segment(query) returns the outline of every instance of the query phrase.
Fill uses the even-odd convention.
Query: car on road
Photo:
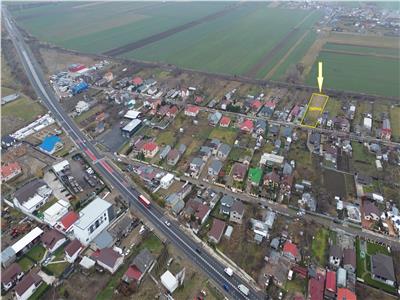
[[[195,251],[199,254],[201,254],[202,253],[200,249],[198,248],[196,248]]]
[[[223,288],[225,291],[229,291],[228,285],[227,284],[223,284]]]
[[[166,226],[170,227],[171,223],[167,220],[164,221],[166,222],[164,222]]]

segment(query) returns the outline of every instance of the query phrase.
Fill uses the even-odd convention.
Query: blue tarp
[[[83,91],[87,89],[88,89],[88,84],[85,82],[83,81],[77,84],[72,87],[72,91],[73,95],[75,95],[82,92]]]
[[[42,144],[39,145],[40,149],[46,152],[51,153],[53,152],[55,148],[57,143],[61,143],[61,139],[57,136],[55,135],[54,135],[46,137],[43,141]]]

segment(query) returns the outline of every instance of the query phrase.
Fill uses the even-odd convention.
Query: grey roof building
[[[208,170],[208,175],[215,177],[218,176],[218,175],[221,170],[223,165],[221,161],[217,159],[213,159],[210,164]]]
[[[114,242],[113,236],[106,230],[103,230],[100,234],[95,237],[95,239],[91,242],[98,248],[96,249],[101,249],[108,248],[113,246]]]
[[[132,265],[136,266],[139,270],[141,273],[145,273],[150,267],[154,261],[154,257],[150,251],[146,248],[144,248],[144,249],[140,251],[138,255],[132,260]]]
[[[170,145],[166,145],[161,151],[159,157],[160,155],[160,159],[165,159],[163,158],[167,157],[168,153],[171,151],[171,147]]]
[[[393,260],[390,256],[380,253],[376,254],[371,256],[371,271],[373,278],[381,280],[393,285],[396,281],[396,279],[394,271]]]
[[[231,146],[227,144],[221,144],[219,148],[218,149],[217,155],[218,157],[223,159],[227,158],[231,150]]]
[[[232,196],[228,195],[224,195],[221,200],[220,202],[221,204],[220,209],[220,213],[227,214],[229,215],[230,213],[231,208],[234,202],[234,198]]]

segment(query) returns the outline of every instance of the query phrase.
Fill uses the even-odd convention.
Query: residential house
[[[392,132],[389,119],[387,118],[385,118],[382,123],[381,135],[381,139],[388,140],[392,139],[391,138],[391,134]]]
[[[171,146],[170,145],[166,145],[160,152],[159,156],[161,160],[167,157],[167,156],[171,150]]]
[[[58,228],[66,232],[68,232],[72,230],[72,225],[79,219],[79,215],[75,212],[74,211],[70,211],[62,217],[57,225]]]
[[[2,287],[4,291],[8,291],[10,289],[24,276],[24,273],[21,268],[19,264],[15,263],[13,263],[4,270],[2,272],[1,281]]]
[[[123,262],[123,256],[116,251],[111,248],[103,248],[105,249],[97,250],[99,251],[93,255],[96,257],[97,264],[107,270],[112,274],[114,274],[122,264]]]
[[[231,123],[231,119],[229,117],[225,116],[223,116],[220,121],[220,126],[223,127],[229,127],[230,123]]]
[[[175,166],[179,160],[181,155],[178,150],[174,149],[170,150],[167,156],[167,164],[171,166]]]
[[[316,276],[309,279],[308,292],[309,296],[308,299],[311,300],[323,300],[324,294],[325,280],[325,276],[324,278],[323,274],[317,273]]]
[[[190,198],[187,202],[183,211],[183,216],[188,220],[194,215],[202,201],[200,198],[196,197],[194,198]]]
[[[264,186],[267,186],[271,188],[276,188],[279,186],[280,180],[280,176],[275,171],[271,171],[264,176],[263,183]]]
[[[340,287],[346,287],[347,281],[347,272],[346,270],[342,268],[338,268],[337,273],[337,286]]]
[[[255,133],[258,135],[264,135],[266,131],[267,126],[267,122],[265,120],[261,119],[257,119],[255,123]]]
[[[241,201],[237,200],[235,200],[230,210],[230,221],[233,222],[240,224],[242,224],[242,220],[244,215],[245,210],[244,205]]]
[[[143,84],[143,81],[141,77],[134,77],[131,81],[132,84],[136,87],[138,87]]]
[[[199,149],[199,154],[202,158],[203,161],[207,161],[209,159],[213,152],[213,149],[211,147],[207,146],[201,146],[200,151]]]
[[[261,156],[260,161],[260,165],[274,166],[281,167],[282,167],[285,158],[282,156],[270,153],[265,153]]]
[[[283,247],[283,255],[287,257],[291,260],[296,261],[300,261],[301,259],[301,257],[298,249],[296,245],[289,241],[286,241]]]
[[[374,255],[371,255],[371,271],[372,277],[373,279],[381,281],[391,286],[395,286],[396,280],[395,274],[394,271],[393,261],[392,257],[389,256],[381,253],[378,253]]]
[[[195,212],[195,217],[199,224],[202,225],[207,219],[211,211],[208,205],[201,203],[199,203]]]
[[[65,256],[66,260],[70,263],[74,263],[80,252],[83,248],[83,246],[79,241],[78,239],[74,239],[64,248]]]
[[[99,233],[103,231],[114,218],[114,212],[112,204],[106,201],[99,197],[96,197],[95,199],[82,209],[79,213],[79,218],[73,225],[73,232],[76,238],[85,246],[89,244]]]
[[[363,202],[363,207],[364,217],[366,220],[370,220],[377,221],[380,219],[381,213],[379,209],[373,202],[367,200]]]
[[[237,181],[242,182],[245,178],[247,171],[247,165],[246,165],[242,163],[237,163],[236,161],[232,167],[231,172],[231,176],[232,176],[234,181]]]
[[[223,160],[225,160],[228,156],[231,150],[231,146],[227,144],[222,143],[219,147],[217,153],[217,157]]]
[[[228,195],[225,195],[221,198],[220,203],[220,212],[221,214],[230,215],[231,207],[232,207],[234,202],[234,198],[232,196]]]
[[[242,132],[251,133],[253,132],[254,126],[253,121],[249,119],[247,119],[243,121],[240,125],[240,129]]]
[[[334,128],[335,128],[344,132],[349,132],[350,130],[350,124],[349,120],[343,117],[335,117],[333,121]]]
[[[326,274],[325,293],[325,295],[327,295],[331,297],[333,299],[336,293],[336,273],[337,272],[328,270]]]
[[[41,179],[36,179],[24,185],[15,192],[13,202],[15,207],[20,209],[24,212],[28,213],[32,213],[37,210],[46,203],[52,193],[52,189]]]
[[[143,153],[146,158],[154,158],[157,153],[159,149],[158,145],[156,143],[152,142],[146,142],[142,147],[142,149],[141,149]]]
[[[212,159],[211,163],[209,164],[208,171],[208,175],[213,178],[219,177],[218,176],[221,170],[223,165],[221,161],[217,159]]]
[[[128,269],[123,276],[122,279],[125,283],[130,284],[134,283],[136,285],[140,283],[145,275],[153,265],[155,261],[155,259],[151,252],[146,248],[145,248],[140,251],[138,255],[136,255]]]
[[[350,248],[347,248],[343,250],[343,268],[350,272],[354,273],[356,270],[356,255],[355,250]]]
[[[281,193],[287,196],[290,195],[293,183],[294,177],[293,175],[284,175],[281,180],[280,189]]]
[[[16,177],[20,174],[22,173],[22,169],[18,162],[13,162],[4,165],[0,167],[1,173],[1,181],[2,183],[7,182]]]
[[[53,252],[63,245],[66,241],[66,237],[54,229],[50,229],[52,230],[47,231],[41,236],[41,240],[42,242],[44,247],[51,253]]]
[[[15,296],[17,300],[26,300],[30,298],[41,284],[42,284],[42,279],[38,274],[31,271],[31,272],[24,276],[21,281],[19,281],[15,288]]]
[[[208,234],[208,238],[210,242],[217,244],[219,243],[223,234],[225,230],[226,223],[224,221],[217,219],[215,219],[214,217],[212,226]]]
[[[161,188],[166,189],[167,189],[171,186],[174,181],[175,176],[173,174],[169,173],[165,174],[160,180],[160,184]]]
[[[170,108],[170,106],[168,105],[163,105],[159,107],[157,111],[157,115],[159,115],[161,117],[165,116],[169,110]]]
[[[193,117],[197,117],[198,114],[200,110],[200,107],[191,105],[188,105],[185,110],[184,113],[187,116]]]
[[[179,110],[178,110],[177,106],[171,106],[166,113],[166,116],[169,118],[175,118]]]
[[[218,111],[214,111],[216,112],[210,114],[208,117],[208,121],[209,125],[214,126],[216,126],[220,121],[222,117],[222,113]]]
[[[340,247],[336,245],[332,245],[330,248],[329,253],[329,264],[334,267],[336,267],[336,268],[340,266],[342,257],[342,251]]]
[[[347,288],[338,288],[337,291],[337,300],[357,300],[356,294],[352,291]]]
[[[189,167],[192,172],[192,176],[196,177],[201,171],[204,165],[204,163],[203,159],[199,157],[194,157],[191,162]]]

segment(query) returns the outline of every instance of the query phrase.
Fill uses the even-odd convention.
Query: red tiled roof
[[[275,108],[276,104],[272,101],[267,101],[265,104],[266,107]]]
[[[86,68],[86,66],[82,64],[77,64],[79,65],[73,65],[69,67],[69,71],[72,72],[77,72]]]
[[[228,126],[230,124],[231,120],[229,117],[225,116],[223,116],[220,121],[220,125],[223,125]]]
[[[261,107],[262,106],[262,102],[258,100],[256,100],[252,102],[251,105],[252,108],[257,109]]]
[[[198,113],[200,109],[198,106],[196,106],[190,105],[186,107],[186,111],[189,112],[194,113]]]
[[[299,256],[298,255],[298,250],[296,245],[288,241],[284,244],[283,251],[283,252],[290,253],[295,257]]]
[[[153,142],[149,142],[144,144],[142,149],[146,151],[153,151],[157,148],[157,144]]]
[[[132,83],[136,85],[141,85],[143,82],[142,78],[138,77],[134,77],[132,80]]]
[[[173,107],[170,107],[167,113],[171,115],[175,115],[178,111],[178,108],[175,106],[171,106]]]
[[[115,251],[111,248],[103,248],[105,249],[101,249],[97,258],[97,260],[112,268],[114,267],[117,261],[121,256],[118,252]]]
[[[240,129],[243,130],[249,130],[249,131],[253,130],[254,124],[253,126],[253,121],[248,119],[247,119],[240,125]]]
[[[76,240],[73,240],[66,246],[64,250],[69,256],[73,256],[82,246],[78,239],[74,239]]]
[[[21,170],[21,167],[18,162],[12,162],[14,163],[9,163],[1,167],[1,176],[3,177],[7,177],[11,175],[13,173],[18,170]]]
[[[332,271],[327,271],[326,278],[326,289],[332,292],[336,292],[336,272]]]
[[[349,290],[350,289],[344,288],[339,288],[337,292],[337,300],[357,300],[356,294]]]
[[[199,103],[203,102],[204,98],[200,96],[198,96],[195,98],[195,102],[198,103]]]
[[[317,278],[311,278],[309,282],[309,288],[310,300],[323,300],[324,284],[324,276],[320,275],[322,274],[317,274]]]
[[[142,274],[139,269],[135,266],[130,266],[126,272],[125,272],[124,276],[128,277],[129,279],[138,281],[140,278]]]
[[[67,230],[79,219],[79,216],[76,212],[72,211],[71,211],[66,214],[66,215],[62,217],[60,221],[63,227]]]

